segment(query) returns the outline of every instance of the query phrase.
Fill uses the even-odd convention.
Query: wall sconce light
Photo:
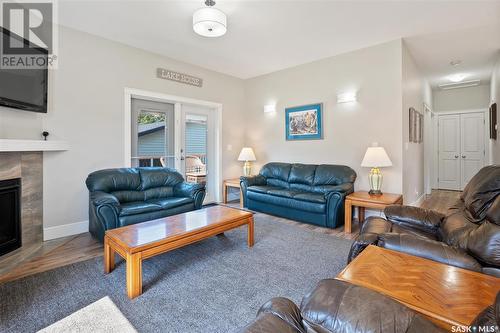
[[[276,105],[274,104],[269,104],[264,106],[264,113],[272,113],[276,112]]]
[[[355,92],[344,92],[346,93],[341,93],[337,94],[337,103],[345,103],[356,102],[357,100],[357,93]]]

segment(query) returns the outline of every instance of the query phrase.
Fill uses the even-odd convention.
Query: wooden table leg
[[[346,234],[351,233],[352,225],[351,227],[352,221],[352,204],[351,200],[346,199],[345,202],[345,222],[344,231]]]
[[[138,296],[142,293],[142,262],[141,253],[131,254],[127,253],[126,258],[126,275],[127,293],[129,298],[132,299]]]
[[[223,198],[223,203],[226,204],[227,204],[227,187],[224,181],[223,186],[223,192],[222,196]]]
[[[247,238],[248,247],[253,247],[254,243],[254,222],[253,217],[250,217],[248,220],[248,240]]]
[[[358,206],[358,220],[360,228],[361,228],[361,224],[364,222],[365,218],[365,207]]]
[[[107,274],[113,271],[115,267],[115,252],[109,243],[108,237],[105,236],[104,241],[104,270],[105,274]]]
[[[243,208],[243,196],[241,188],[239,188],[240,200],[240,207]]]

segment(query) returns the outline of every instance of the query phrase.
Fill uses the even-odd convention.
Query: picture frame
[[[300,106],[285,108],[285,116],[286,138],[287,141],[302,140],[316,140],[323,139],[322,111],[323,107],[322,103],[318,103],[316,104],[311,104]]]
[[[409,111],[409,142],[418,143],[422,143],[423,141],[423,115],[414,108],[410,106]]]
[[[490,139],[497,140],[497,103],[493,103],[490,107],[489,112],[490,135]]]

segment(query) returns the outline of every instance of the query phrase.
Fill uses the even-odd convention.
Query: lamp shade
[[[255,161],[256,159],[255,155],[251,147],[243,147],[241,151],[238,158],[238,161]]]
[[[369,147],[366,152],[362,161],[361,166],[364,167],[376,167],[374,168],[383,167],[387,167],[392,166],[392,163],[384,148],[382,147]]]

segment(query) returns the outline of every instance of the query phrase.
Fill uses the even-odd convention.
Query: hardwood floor
[[[67,237],[45,242],[36,247],[24,248],[4,256],[0,260],[0,283],[13,280],[77,262],[86,260],[103,255],[103,245],[91,237],[89,233],[85,233],[79,235]],[[425,199],[421,206],[425,208],[436,210],[444,213],[459,197],[462,192],[446,191],[433,191],[433,193]],[[276,218],[285,223],[336,237],[351,239],[355,238],[359,232],[359,225],[357,221],[353,219],[352,233],[345,235],[343,226],[335,229],[330,229],[302,223],[280,218]],[[239,208],[239,202],[231,202],[226,205],[233,207]]]

